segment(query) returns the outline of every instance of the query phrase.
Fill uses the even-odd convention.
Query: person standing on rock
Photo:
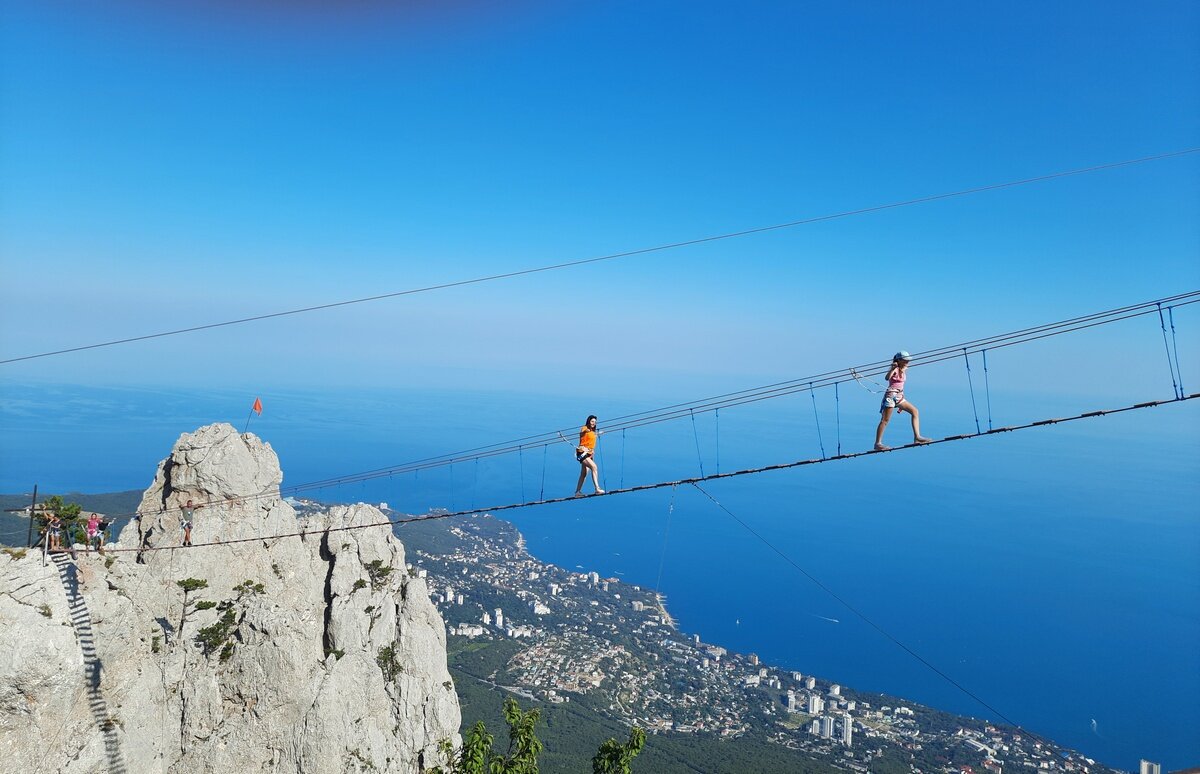
[[[99,513],[91,513],[86,523],[86,543],[85,550],[90,553],[92,546],[96,541],[99,533],[100,521]]]
[[[193,501],[189,499],[184,507],[181,508],[181,527],[183,531],[183,541],[182,545],[189,547],[192,545],[191,540],[194,518],[194,511],[204,506],[199,506],[193,505]]]

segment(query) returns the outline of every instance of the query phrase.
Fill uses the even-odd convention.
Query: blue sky
[[[387,3],[333,4],[140,3],[4,3],[0,140],[0,355],[8,357],[592,256],[1191,147],[1200,124],[1200,11],[1194,3],[925,4],[455,3],[424,10]],[[3,366],[2,380],[240,388],[388,383],[452,387],[468,382],[518,390],[569,392],[582,382],[631,395],[648,382],[672,397],[795,376],[1147,299],[1200,286],[1199,155],[564,271],[140,344]],[[1046,382],[1069,385],[1075,375],[1048,373]],[[1083,353],[1127,343],[1117,337]]]

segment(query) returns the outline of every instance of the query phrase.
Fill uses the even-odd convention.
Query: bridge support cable
[[[818,438],[822,460],[826,457],[821,430],[815,397],[815,391],[810,382],[809,387],[809,391],[812,402],[814,417]]]
[[[544,499],[544,490],[546,469],[547,461],[548,445],[543,446],[543,460],[541,482],[539,493],[539,500]]]
[[[620,472],[619,487],[624,488],[624,475],[625,453],[626,431],[623,427],[621,433],[621,455]]]
[[[835,415],[837,442],[837,455],[840,456],[842,452],[841,448],[840,431],[840,405],[839,386],[837,382],[834,383],[835,395]]]
[[[1169,343],[1166,343],[1166,323],[1163,317],[1163,306],[1161,301],[1158,305],[1158,327],[1163,330],[1163,347],[1166,351],[1166,366],[1171,373],[1171,391],[1176,397],[1180,397],[1184,394],[1180,389],[1180,380],[1175,378],[1176,366],[1175,361],[1171,359],[1171,347]]]
[[[719,408],[715,410],[715,462],[716,472],[720,474],[720,433],[719,412]]]
[[[1167,309],[1171,333],[1172,345],[1174,352],[1176,368],[1178,375],[1178,382],[1179,396],[1182,397],[1185,391],[1184,385],[1182,379],[1181,363],[1178,352],[1175,326],[1173,318],[1173,307],[1169,306]]]
[[[1200,392],[1178,398],[1149,401],[1113,409],[1094,410],[1073,416],[1045,419],[1023,424],[995,428],[989,431],[951,436],[921,444],[910,444],[882,450],[869,450],[847,453],[832,457],[805,459],[696,477],[630,486],[580,498],[567,496],[456,511],[440,512],[414,516],[408,516],[371,523],[331,528],[322,532],[338,532],[387,526],[400,526],[411,523],[464,516],[480,515],[545,505],[575,502],[600,497],[608,497],[697,483],[731,478],[884,454],[893,454],[918,449],[924,449],[943,444],[1118,414],[1185,402],[1200,398]],[[189,550],[215,546],[274,540],[291,537],[301,537],[308,533],[298,531],[286,533],[195,543],[190,546],[147,546],[135,548],[106,548],[107,553]]]
[[[525,501],[525,479],[523,467],[523,448],[518,448],[519,469],[520,485],[521,499]]]
[[[1027,734],[1038,739],[1052,749],[1055,748],[1048,741],[1020,726],[974,692],[964,686],[889,632],[801,566],[787,554],[776,546],[715,498],[697,482],[691,482],[693,487],[706,497],[718,508],[739,524],[751,534],[783,559],[787,563],[844,607],[902,650],[961,692],[991,712],[994,716]]]
[[[983,368],[984,373],[988,431],[990,432],[993,428],[992,423],[992,412],[990,400],[990,386],[988,373],[987,350],[983,348],[982,352]]]
[[[698,461],[700,473],[702,478],[705,477],[703,462],[699,443],[697,426],[696,425],[694,412],[690,412]]]
[[[963,351],[964,362],[965,361],[971,400],[976,430],[976,435],[981,432],[977,410],[970,364],[969,358],[966,348]]]

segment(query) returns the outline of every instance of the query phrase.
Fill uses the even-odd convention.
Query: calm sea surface
[[[1200,764],[1200,439],[1200,406],[1189,403],[1025,432],[711,483],[706,491],[751,528],[754,535],[690,486],[509,512],[541,559],[661,589],[682,629],[739,652],[864,690],[881,691],[979,718],[996,716],[879,633],[883,629],[1009,719],[1114,766],[1133,770],[1142,756],[1172,769]],[[587,413],[612,414],[652,407],[485,393],[376,392],[264,395],[265,413],[249,424],[280,453],[285,487],[578,424]],[[0,491],[109,491],[145,487],[179,434],[216,420],[244,426],[253,395],[4,384],[0,395]],[[602,437],[600,460],[608,488],[783,461],[836,453],[839,437],[844,451],[863,449],[872,439],[875,397],[843,390],[836,413],[832,395],[818,394],[819,435],[807,394],[707,415],[688,420]],[[458,509],[570,494],[578,468],[567,444],[517,455],[309,492],[316,500],[381,502],[416,514],[435,506]],[[996,421],[1011,423],[1136,402],[993,395],[994,406],[1020,405]],[[974,430],[971,408],[960,395],[922,395],[928,433],[941,436]],[[893,423],[888,439],[901,443],[906,428]]]

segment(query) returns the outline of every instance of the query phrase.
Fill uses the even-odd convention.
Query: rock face
[[[44,568],[40,554],[0,555],[0,764],[5,771],[112,772],[414,772],[441,763],[436,747],[444,739],[457,743],[460,711],[446,663],[445,629],[422,579],[407,574],[403,546],[386,526],[340,529],[387,520],[376,508],[358,504],[300,520],[278,493],[283,474],[270,446],[223,423],[182,435],[145,493],[139,512],[106,556],[56,554]],[[196,503],[192,548],[181,549],[180,507],[190,499]],[[179,580],[204,580],[205,587],[184,593]],[[248,541],[224,545],[203,544],[240,538]],[[303,533],[269,540],[260,536]]]

